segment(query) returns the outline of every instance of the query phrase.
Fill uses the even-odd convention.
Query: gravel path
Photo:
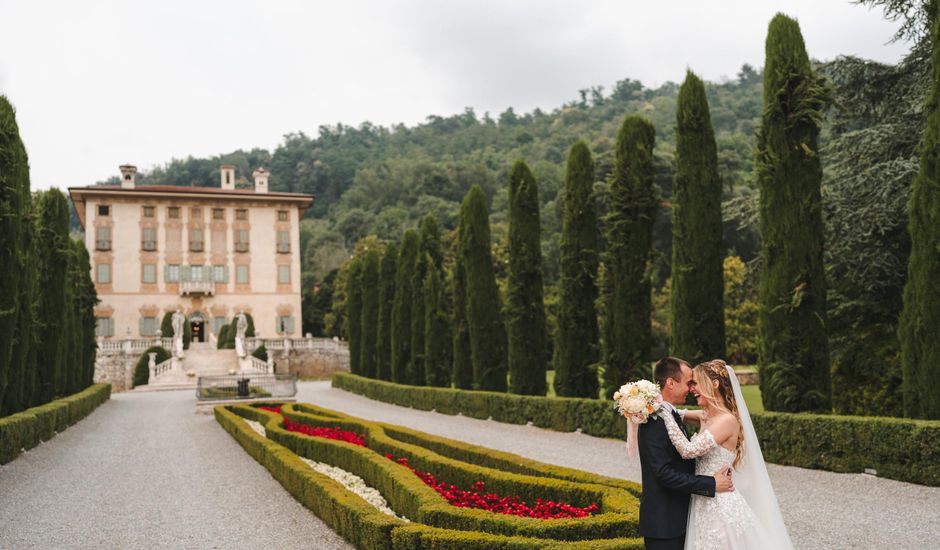
[[[842,474],[769,464],[769,470],[792,541],[796,549],[899,548],[936,548],[940,535],[940,488],[927,487],[857,474]],[[330,387],[330,382],[305,382],[299,384],[298,401],[309,402],[364,418],[399,424],[430,433],[511,452],[545,462],[577,468],[610,476],[640,481],[639,460],[626,457],[625,443],[576,433],[561,433],[528,426],[521,426],[415,410],[379,402]]]
[[[220,427],[211,415],[196,415],[193,391],[183,391],[115,394],[93,414],[57,436],[0,468],[0,549],[127,548],[290,548],[347,549],[352,547],[296,501]]]

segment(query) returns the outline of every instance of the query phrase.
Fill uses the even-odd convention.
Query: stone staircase
[[[192,342],[181,362],[180,368],[171,370],[152,378],[147,385],[137,387],[132,391],[153,391],[187,389],[195,390],[198,377],[203,376],[226,375],[231,371],[238,370],[238,360],[235,350],[229,349],[217,350],[211,343]],[[188,372],[193,372],[194,376],[187,376]]]

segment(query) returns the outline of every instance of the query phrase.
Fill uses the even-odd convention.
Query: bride
[[[686,550],[792,549],[791,545],[738,381],[732,369],[720,359],[698,364],[694,369],[691,390],[702,410],[679,411],[685,424],[701,426],[701,430],[688,440],[670,413],[662,415],[671,441],[684,459],[696,458],[696,474],[709,475],[730,465],[733,469],[734,492],[719,493],[713,498],[692,495],[685,546]]]

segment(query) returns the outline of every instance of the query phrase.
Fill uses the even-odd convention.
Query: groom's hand
[[[715,485],[715,489],[717,493],[734,491],[731,472],[731,468],[729,467],[714,473]]]

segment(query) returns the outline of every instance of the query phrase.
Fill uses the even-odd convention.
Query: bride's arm
[[[683,423],[690,426],[700,426],[703,415],[703,411],[699,410],[678,409],[679,413],[683,420]]]
[[[664,420],[668,435],[672,443],[682,457],[686,459],[696,458],[705,454],[713,447],[717,445],[715,440],[711,433],[707,430],[702,430],[693,436],[691,440],[687,439],[679,427],[672,415],[667,412],[660,415]]]

